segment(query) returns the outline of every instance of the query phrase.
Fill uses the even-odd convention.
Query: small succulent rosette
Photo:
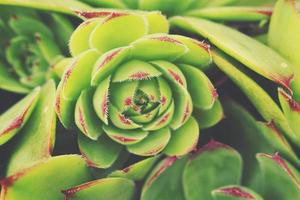
[[[56,103],[56,113],[65,127],[72,127],[74,121],[82,133],[78,137],[80,150],[92,166],[104,168],[110,166],[117,158],[123,147],[133,154],[141,156],[152,156],[162,152],[172,156],[181,156],[193,150],[197,146],[199,135],[199,126],[192,114],[194,110],[213,110],[213,112],[220,113],[222,109],[219,103],[216,103],[217,93],[211,82],[201,70],[211,63],[211,57],[208,45],[187,37],[167,34],[168,28],[167,20],[159,12],[141,13],[113,13],[103,18],[92,18],[82,23],[75,31],[71,37],[70,44],[70,49],[74,58],[65,70],[58,88]]]
[[[64,16],[54,13],[48,14],[28,9],[2,7],[0,17],[1,42],[0,59],[0,88],[14,92],[22,93],[26,93],[30,91],[35,87],[44,84],[48,78],[50,66],[56,63],[64,54],[64,50],[70,35],[73,31],[73,26]]]

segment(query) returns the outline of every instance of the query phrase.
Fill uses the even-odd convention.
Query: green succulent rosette
[[[66,53],[66,47],[68,39],[73,30],[73,26],[69,20],[63,16],[55,13],[49,14],[33,11],[35,10],[13,7],[1,7],[0,20],[1,39],[0,62],[0,88],[14,92],[21,93],[27,93],[37,86],[44,84],[51,76],[51,66],[55,65]]]
[[[222,118],[222,107],[216,99],[217,93],[209,79],[200,69],[205,69],[212,62],[209,47],[204,43],[187,37],[176,35],[167,35],[168,24],[165,18],[159,12],[139,13],[121,13],[113,12],[108,16],[101,18],[92,18],[82,23],[71,36],[69,47],[73,56],[72,60],[65,70],[58,88],[56,103],[56,113],[65,127],[70,128],[75,123],[81,132],[78,136],[80,150],[94,167],[109,167],[117,158],[124,146],[131,153],[141,156],[151,156],[163,152],[169,155],[183,155],[193,150],[198,143],[199,133],[199,125],[192,115],[193,111],[199,116],[206,115],[216,116],[203,121],[203,127],[208,127],[214,124]],[[130,29],[130,35],[125,31]]]

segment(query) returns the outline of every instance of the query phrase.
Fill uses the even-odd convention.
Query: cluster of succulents
[[[300,55],[298,48],[300,41],[300,18],[299,3],[295,0],[263,0],[257,1],[237,0],[54,0],[0,0],[0,89],[1,104],[0,127],[0,199],[5,200],[111,200],[175,200],[300,200],[300,102]],[[8,103],[11,98],[14,102]]]

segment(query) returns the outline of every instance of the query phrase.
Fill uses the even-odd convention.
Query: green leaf
[[[91,19],[84,22],[79,25],[72,34],[69,41],[69,49],[72,56],[76,56],[85,51],[89,49],[90,49],[90,45],[89,41],[90,39],[90,35],[97,25],[102,24],[100,23],[104,20],[101,18],[97,18],[95,19]]]
[[[182,126],[173,132],[172,132],[170,141],[164,150],[164,153],[170,156],[181,156],[186,154],[194,150],[197,146],[200,132],[198,124],[196,120],[192,117],[190,117],[188,121]]]
[[[147,156],[156,155],[162,151],[166,146],[169,141],[171,136],[170,129],[168,128],[164,128],[157,130],[149,133],[149,134],[145,139],[140,142],[139,143],[127,146],[128,151],[134,154],[142,156]]]
[[[87,5],[79,1],[75,0],[62,1],[60,0],[12,0],[14,1],[8,0],[0,0],[0,5],[5,5],[18,6],[31,8],[51,11],[60,12],[73,15],[76,13],[72,12],[76,9],[87,9],[91,8]]]
[[[75,102],[80,95],[82,90],[87,89],[90,85],[92,67],[99,55],[97,51],[93,49],[90,50],[86,51],[75,58],[65,71],[61,81],[59,84],[57,93],[56,110],[58,116],[62,123],[66,127],[70,127],[72,123],[75,106]]]
[[[108,77],[108,78],[102,81],[97,87],[94,94],[93,101],[93,105],[97,115],[101,121],[108,125],[108,118],[109,100],[109,93],[110,81],[110,77]]]
[[[155,156],[153,157],[147,158],[143,160],[133,164],[121,170],[114,171],[114,172],[109,175],[109,177],[121,177],[130,179],[136,181],[142,181],[152,168],[160,156]]]
[[[82,133],[88,137],[93,140],[97,140],[101,135],[103,132],[102,128],[102,124],[95,112],[92,105],[93,92],[95,91],[91,90],[83,90],[78,100],[77,101],[75,109],[75,122],[77,126],[81,131]]]
[[[0,145],[4,144],[11,139],[18,133],[21,128],[23,128],[29,119],[36,105],[40,92],[40,88],[37,88],[29,94],[16,104],[0,116]]]
[[[101,179],[89,182],[86,183],[63,191],[65,195],[65,200],[94,200],[95,198],[98,200],[106,200],[110,199],[119,200],[132,200],[135,192],[135,185],[133,181],[128,179],[122,178],[104,178],[106,179]]]
[[[206,44],[205,42],[201,42],[197,40],[187,37],[179,35],[174,35],[173,37],[177,40],[186,45],[189,50],[184,54],[176,60],[176,63],[182,63],[197,67],[198,68],[202,70],[204,70],[208,68],[212,61],[210,50],[210,45]]]
[[[264,186],[265,192],[264,197],[267,199],[277,199],[294,200],[300,198],[300,175],[298,171],[291,165],[277,154],[273,155],[265,154],[257,154],[257,158],[260,164],[260,166],[264,176]]]
[[[203,110],[211,109],[215,102],[218,96],[216,90],[209,79],[203,72],[196,68],[192,66],[184,64],[180,65],[179,65],[181,70],[183,73],[186,78],[187,76],[187,84],[188,92],[190,93],[193,103],[194,106],[199,109],[205,109]]]
[[[28,167],[43,159],[50,157],[54,148],[56,128],[55,98],[55,83],[52,81],[48,81],[41,89],[40,94],[36,105],[28,121],[23,129],[21,130],[20,135],[14,145],[11,149],[10,156],[8,163],[8,166],[6,174],[11,175],[18,171],[19,171]]]
[[[223,108],[219,100],[216,100],[214,104],[211,109],[205,110],[203,110],[195,108],[193,112],[193,115],[196,119],[199,124],[200,128],[203,129],[209,128],[215,125],[221,121],[225,117],[224,115]]]
[[[136,123],[126,116],[115,107],[112,105],[110,105],[109,108],[109,116],[111,121],[113,125],[117,127],[117,128],[130,130],[135,129],[143,127],[142,126]]]
[[[290,82],[293,76],[293,69],[291,64],[286,60],[270,48],[250,37],[233,29],[223,25],[202,19],[193,18],[189,17],[175,17],[170,20],[172,25],[175,27],[179,27],[197,34],[208,39],[212,43],[226,53],[237,60],[242,63],[247,67],[265,77],[280,84],[289,89],[290,87]]]
[[[212,191],[212,194],[214,198],[214,200],[263,200],[263,198],[258,194],[252,190],[248,188],[240,186],[234,185],[229,185],[231,186],[227,186],[216,189]]]
[[[278,106],[268,94],[255,82],[239,70],[231,63],[223,57],[218,53],[214,51],[213,56],[214,61],[219,68],[237,85],[238,85],[245,95],[246,95],[257,110],[268,123],[274,123],[276,129],[277,128],[293,140],[296,144],[300,145],[300,141],[295,134],[292,129],[291,129],[287,120]]]
[[[256,21],[267,20],[269,19],[271,14],[272,14],[272,9],[267,7],[255,7],[229,6],[225,6],[223,7],[213,7],[203,8],[192,10],[186,13],[185,15],[193,17],[209,19],[209,20],[220,21],[235,21],[247,22]]]
[[[122,64],[116,71],[113,76],[112,81],[115,82],[122,82],[128,80],[147,80],[156,77],[158,77],[162,74],[157,69],[150,64],[141,60],[131,60],[127,62]]]
[[[78,138],[79,148],[88,165],[88,166],[92,167],[101,168],[107,168],[111,166],[117,159],[121,151],[122,147],[113,141],[109,138],[107,136],[103,135],[96,141],[90,139],[79,133]]]
[[[300,121],[300,105],[296,101],[292,99],[292,97],[283,90],[284,89],[279,88],[278,91],[279,100],[283,111],[285,116],[289,122],[289,124],[291,128],[297,136],[299,139],[300,137],[300,129],[299,125]]]
[[[184,44],[177,40],[171,35],[161,33],[159,34],[153,34],[147,35],[135,41],[130,45],[134,46],[132,48],[132,54],[133,58],[138,59],[149,61],[158,60],[162,60],[173,61],[175,60],[187,52],[188,52],[188,49]]]
[[[202,148],[194,155],[192,157],[185,167],[183,174],[183,185],[185,197],[188,200],[208,200],[212,199],[211,195],[211,191],[216,188],[226,185],[233,184],[239,184],[241,178],[242,160],[238,152],[226,145],[219,143],[215,141],[212,141],[206,145]]]
[[[176,160],[178,159],[175,157],[168,157],[161,161],[153,170],[148,177],[144,184],[141,196],[141,200],[154,200],[158,199],[171,200],[180,200],[184,199],[182,184],[182,172],[187,161],[187,157]]]
[[[295,69],[295,77],[291,84],[292,89],[294,93],[294,97],[299,103],[300,101],[300,56],[298,52],[298,45],[300,42],[300,15],[297,7],[296,6],[296,1],[279,0],[276,4],[274,10],[271,20],[268,35],[268,43],[271,47],[277,51],[294,65]],[[284,34],[281,32],[284,31]]]
[[[9,73],[8,69],[1,63],[0,64],[0,88],[9,91],[19,93],[27,93],[31,90],[27,88],[28,87],[22,85],[18,80],[17,82],[17,78],[13,76],[13,75]]]
[[[119,129],[115,127],[111,126],[105,126],[104,124],[103,128],[106,134],[113,140],[121,144],[125,145],[129,145],[137,143],[141,141],[148,136],[148,132],[147,131],[139,130],[140,129],[133,130],[129,130]]]
[[[90,180],[90,174],[86,166],[84,160],[80,156],[76,155],[64,155],[62,156],[52,157],[24,170],[6,178],[1,181],[2,188],[1,193],[1,197],[7,200],[14,200],[18,199],[27,200],[38,200],[42,199],[46,200],[63,199],[64,195],[61,191],[82,183]]]
[[[89,40],[91,48],[96,48],[100,53],[104,53],[115,48],[124,46],[129,44],[139,38],[147,34],[147,25],[146,21],[143,16],[130,13],[132,14],[113,14],[105,18],[102,23],[99,23],[92,32],[90,36],[90,40]],[[125,30],[131,30],[130,34],[119,34]]]
[[[174,115],[174,104],[173,101],[165,112],[158,116],[151,122],[143,126],[143,129],[146,130],[151,131],[158,130],[164,127],[165,127],[170,124]]]

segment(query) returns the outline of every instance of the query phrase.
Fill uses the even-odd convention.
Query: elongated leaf
[[[106,200],[110,199],[119,200],[131,200],[133,197],[135,189],[135,185],[133,181],[128,179],[122,178],[104,178],[106,179],[101,179],[86,183],[75,187],[68,190],[62,191],[65,195],[65,200],[94,200],[95,198],[98,200]]]
[[[175,17],[171,19],[171,24],[176,27],[179,27],[197,34],[208,39],[212,43],[226,53],[254,71],[269,79],[278,83],[289,89],[290,87],[290,82],[293,77],[293,69],[291,64],[272,49],[246,35],[226,26],[216,23],[202,19],[193,18],[189,17]]]
[[[270,15],[272,14],[272,10],[271,8],[263,7],[250,7],[230,6],[226,6],[222,7],[211,7],[192,10],[186,13],[186,15],[194,17],[204,18],[217,21],[243,21],[241,22],[250,21],[259,21],[269,19]]]
[[[292,87],[294,94],[295,99],[300,103],[300,55],[298,52],[298,45],[300,42],[300,15],[298,10],[296,6],[296,1],[279,0],[276,4],[271,20],[268,35],[268,44],[277,51],[288,60],[294,64],[295,70],[295,78],[292,82]],[[284,31],[284,34],[281,32]]]
[[[73,15],[76,13],[72,12],[76,9],[88,9],[91,7],[79,1],[75,0],[62,1],[60,0],[0,0],[0,5],[20,6],[44,10],[48,10],[53,11],[60,12]]]
[[[264,175],[264,181],[265,193],[264,195],[266,199],[277,199],[294,200],[300,198],[300,175],[298,171],[291,165],[277,154],[273,155],[265,154],[258,154],[257,157]]]
[[[84,160],[80,156],[76,155],[64,155],[50,158],[22,171],[17,173],[2,180],[0,182],[2,186],[1,194],[1,198],[8,200],[14,200],[18,199],[27,200],[39,200],[43,199],[46,200],[63,199],[64,195],[61,191],[90,180],[90,174],[86,166]]]
[[[37,88],[32,92],[12,107],[0,116],[0,145],[4,144],[5,143],[17,134],[17,133],[26,123],[31,115],[34,108],[37,102],[40,92],[40,88]]]
[[[52,80],[47,83],[41,89],[40,96],[33,112],[28,122],[22,131],[21,129],[20,136],[17,141],[14,145],[10,154],[10,158],[8,164],[7,175],[11,175],[20,170],[28,167],[34,164],[40,160],[47,158],[51,156],[54,145],[55,139],[56,125],[55,102],[55,84]]]
[[[218,53],[214,51],[213,58],[215,63],[235,84],[239,86],[252,103],[257,109],[264,119],[269,123],[274,122],[276,128],[277,128],[293,140],[296,144],[300,145],[300,138],[298,138],[290,127],[287,120],[278,106],[266,92],[255,82],[239,70],[227,60]]]

